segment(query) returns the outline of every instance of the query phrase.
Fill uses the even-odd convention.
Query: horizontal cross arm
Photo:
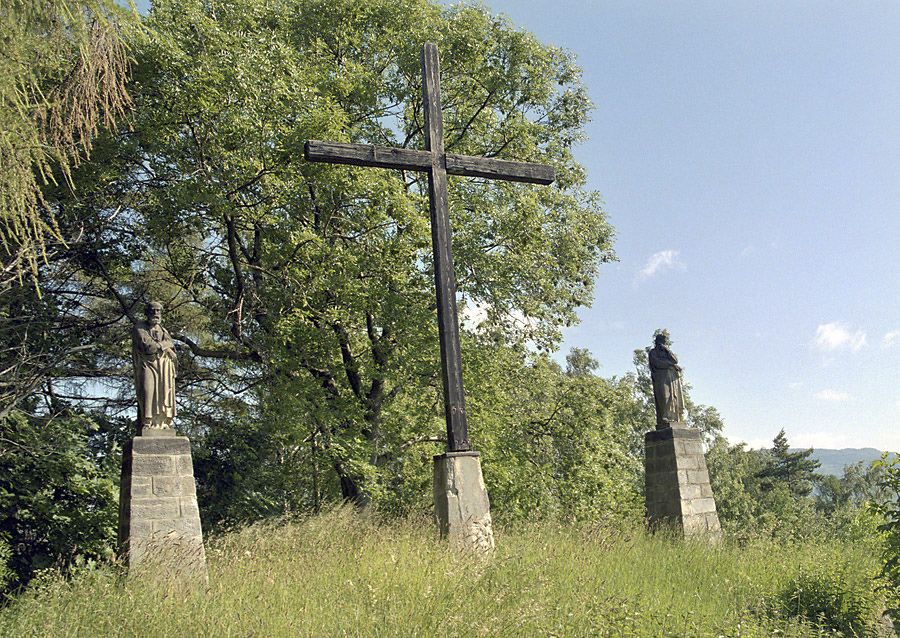
[[[357,144],[316,141],[306,141],[304,152],[305,158],[309,161],[363,166],[424,171],[429,169],[432,164],[432,152],[408,149]]]
[[[410,149],[359,144],[315,141],[306,141],[304,152],[305,157],[308,161],[405,170],[425,171],[431,169],[434,155],[430,152]],[[553,166],[455,154],[445,154],[446,173],[454,175],[530,183],[547,185],[555,180],[555,170]]]
[[[449,174],[455,175],[549,185],[555,180],[555,171],[554,167],[547,165],[452,154],[446,154],[446,169]]]

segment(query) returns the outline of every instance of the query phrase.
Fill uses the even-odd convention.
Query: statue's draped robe
[[[649,353],[649,361],[657,415],[657,429],[669,428],[673,422],[681,422],[684,412],[684,399],[681,374],[677,366],[677,358],[669,348],[663,345],[656,345]]]
[[[133,358],[135,374],[135,382],[139,407],[140,426],[151,423],[154,427],[170,424],[176,414],[175,393],[175,378],[176,374],[174,348],[174,344],[168,332],[161,326],[152,326],[146,322],[140,322],[134,326],[133,337]]]

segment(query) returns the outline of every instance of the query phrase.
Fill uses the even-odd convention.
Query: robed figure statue
[[[161,324],[162,316],[162,304],[158,302],[150,302],[146,309],[146,320],[135,324],[133,332],[133,358],[138,407],[138,421],[140,429],[170,429],[176,412],[175,396],[176,355],[171,337]]]
[[[658,430],[670,428],[673,423],[681,423],[684,413],[684,397],[682,385],[681,368],[675,355],[667,345],[667,338],[665,334],[657,334],[655,338],[655,346],[649,352],[649,364],[655,401]]]

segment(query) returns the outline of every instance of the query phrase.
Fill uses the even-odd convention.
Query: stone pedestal
[[[471,549],[488,552],[494,550],[494,544],[488,494],[483,479],[479,452],[449,452],[434,458],[434,479],[433,486],[435,514],[442,538],[446,538],[453,549]]]
[[[155,431],[145,430],[145,435],[134,437],[124,449],[120,494],[119,527],[118,536],[120,553],[131,571],[140,566],[159,571],[166,575],[188,575],[206,580],[207,574],[189,438],[175,435],[174,430]]]
[[[700,434],[698,430],[682,426],[647,432],[645,436],[645,486],[647,514],[651,526],[669,526],[687,538],[705,536],[714,539],[721,538],[722,532],[710,483]]]

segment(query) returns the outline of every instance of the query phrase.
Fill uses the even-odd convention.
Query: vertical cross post
[[[422,48],[421,59],[423,78],[424,119],[426,148],[432,155],[431,167],[428,172],[429,195],[438,321],[448,447],[450,452],[467,451],[471,449],[466,418],[458,318],[456,302],[456,287],[451,242],[446,162],[441,109],[440,72],[437,45],[427,42]]]

